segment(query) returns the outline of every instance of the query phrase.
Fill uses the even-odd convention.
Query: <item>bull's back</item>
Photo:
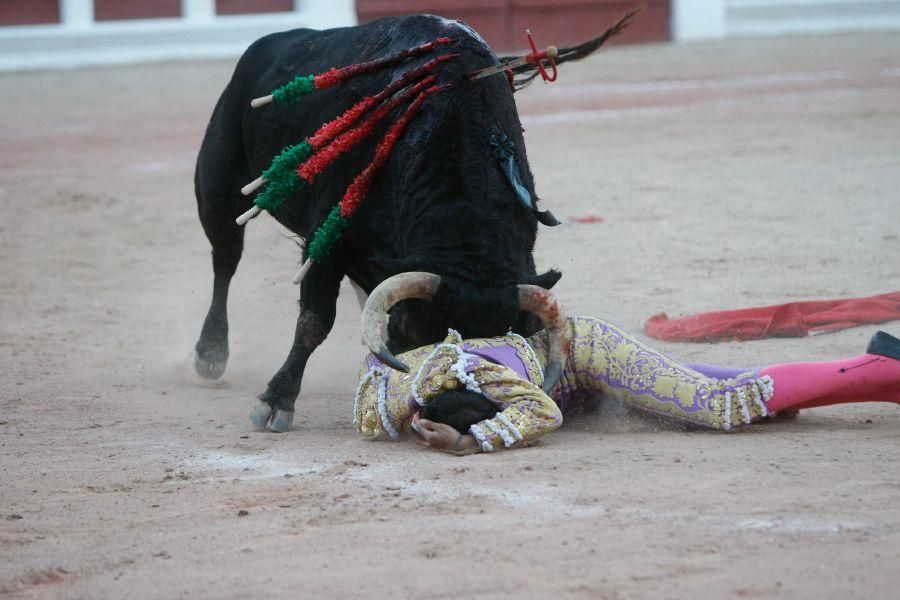
[[[315,133],[320,126],[336,118],[361,99],[378,92],[412,66],[432,57],[427,56],[355,78],[333,88],[319,90],[293,104],[274,103],[253,110],[249,105],[253,98],[266,95],[296,77],[321,73],[335,67],[342,67],[382,57],[445,36],[454,39],[453,52],[477,51],[483,62],[493,54],[482,39],[466,25],[429,15],[411,15],[381,19],[361,26],[323,30],[299,29],[271,34],[254,42],[239,60],[231,81],[223,94],[211,124],[223,132],[224,137],[239,141],[239,151],[230,151],[232,156],[239,153],[254,178],[270,165],[272,160],[284,147],[296,144]],[[318,179],[312,189],[304,193],[304,203],[289,202],[273,214],[277,220],[304,236],[322,220],[352,178],[371,158],[371,143],[363,143],[360,147],[346,154]],[[460,66],[448,63],[444,69],[447,81],[459,75]]]
[[[361,26],[333,29],[321,31],[302,29],[272,34],[257,41],[243,54],[235,74],[241,101],[247,108],[252,98],[265,95],[296,77],[321,73],[335,67],[343,67],[386,56],[398,51],[445,36],[452,37],[460,45],[483,45],[483,41],[469,28],[429,14],[381,19]],[[274,104],[258,109],[244,111],[242,125],[250,160],[256,168],[265,168],[273,155],[286,145],[297,143],[346,110],[362,97],[376,93],[415,62],[390,67],[378,73],[362,75],[332,89],[320,90],[294,104]]]

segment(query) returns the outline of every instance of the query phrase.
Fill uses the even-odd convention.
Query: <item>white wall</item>
[[[215,0],[182,0],[182,18],[94,22],[93,0],[60,0],[61,23],[57,25],[37,25],[0,27],[0,71],[8,71],[50,68],[71,68],[91,65],[118,64],[177,59],[234,57],[240,55],[250,43],[268,33],[301,27],[323,29],[356,24],[355,0],[296,0],[293,12],[250,15],[215,15]]]
[[[726,0],[672,0],[672,38],[677,41],[686,41],[706,39],[716,39],[724,37],[725,33]]]
[[[854,30],[900,30],[900,0],[727,0],[726,26],[729,35],[748,35],[794,33],[832,32]]]
[[[900,0],[673,0],[673,20],[672,27],[673,39],[681,41],[722,38],[731,36],[774,35],[796,33],[822,33],[859,30],[900,30]]]

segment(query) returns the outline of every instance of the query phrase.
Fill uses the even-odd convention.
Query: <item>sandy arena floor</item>
[[[233,67],[230,60],[0,76],[0,315],[0,595],[81,598],[153,597],[706,598],[897,598],[900,573],[900,409],[876,404],[816,410],[732,435],[685,431],[611,407],[569,423],[536,448],[456,459],[409,444],[368,443],[353,435],[350,418],[360,346],[358,305],[349,285],[341,295],[337,327],[309,364],[294,431],[283,435],[250,432],[247,411],[288,350],[296,317],[295,248],[268,216],[253,222],[231,296],[231,361],[223,381],[210,384],[193,375],[191,356],[212,287],[207,243],[196,218],[192,188],[193,162],[210,112]],[[600,315],[639,333],[646,317],[819,298],[861,296],[900,289],[900,35],[868,35],[614,48],[583,64],[566,66],[555,86],[535,85],[519,95],[533,169],[545,204],[561,217],[597,214],[606,221],[542,229],[536,254],[539,268],[560,267],[565,275],[557,290],[572,314]],[[714,345],[657,344],[686,360],[748,365],[858,354],[875,326],[808,338]]]

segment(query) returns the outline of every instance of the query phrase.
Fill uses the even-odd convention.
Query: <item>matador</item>
[[[364,312],[364,336],[373,352],[364,359],[354,405],[354,425],[364,436],[398,438],[402,432],[416,429],[429,446],[464,453],[520,447],[561,426],[564,417],[580,412],[598,397],[614,397],[638,409],[705,428],[728,431],[763,419],[776,413],[849,402],[880,401],[900,403],[900,340],[879,331],[861,356],[831,361],[778,364],[756,369],[681,363],[654,349],[607,321],[586,317],[567,317],[550,291],[522,285],[520,306],[536,311],[546,328],[526,339],[514,333],[492,338],[464,339],[452,328],[443,342],[414,349],[395,357],[386,351],[381,335],[388,305],[408,296],[392,277],[371,293]]]

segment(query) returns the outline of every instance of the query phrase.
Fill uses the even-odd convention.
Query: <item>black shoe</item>
[[[897,338],[883,331],[878,331],[871,339],[865,353],[889,357],[900,361],[900,339]]]

